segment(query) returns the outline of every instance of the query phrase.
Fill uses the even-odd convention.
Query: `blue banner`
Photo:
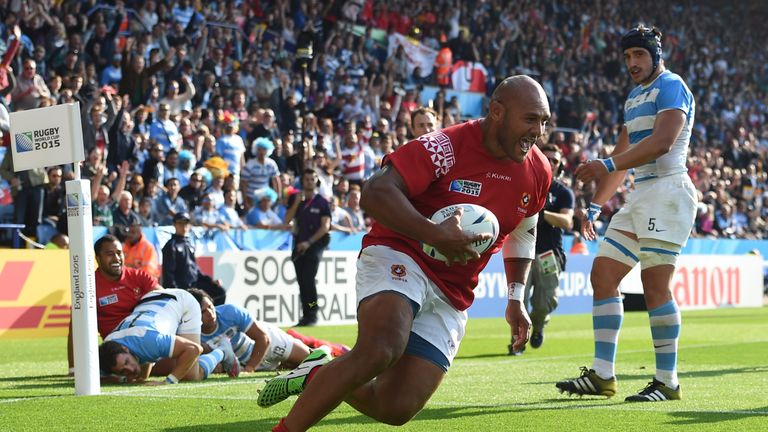
[[[591,313],[592,307],[592,289],[589,279],[593,258],[592,256],[576,255],[569,255],[565,271],[560,274],[560,285],[558,291],[559,304],[554,314],[572,314]],[[506,281],[501,254],[495,254],[481,274],[478,285],[475,291],[475,301],[468,311],[469,317],[504,317],[507,301],[507,294]]]

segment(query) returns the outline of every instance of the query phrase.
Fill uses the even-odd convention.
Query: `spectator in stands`
[[[128,162],[132,164],[137,161],[137,154],[139,150],[136,140],[132,133],[135,125],[131,113],[126,106],[127,98],[121,103],[121,107],[115,117],[115,121],[109,129],[107,136],[107,167],[110,173],[117,171],[119,165],[123,162]]]
[[[191,111],[192,106],[191,101],[195,94],[196,90],[194,84],[189,76],[183,75],[182,78],[186,88],[184,92],[180,94],[180,84],[175,79],[167,83],[165,95],[160,99],[160,103],[168,105],[171,113],[178,113],[184,110]]]
[[[120,95],[128,95],[133,106],[137,106],[144,103],[151,86],[152,78],[156,73],[163,70],[169,66],[170,60],[174,57],[176,52],[174,47],[170,47],[167,52],[165,58],[149,67],[145,67],[145,59],[144,55],[133,51],[135,47],[135,39],[130,37],[125,40],[125,47],[123,52],[122,77],[119,87],[120,91]]]
[[[188,185],[182,187],[178,195],[185,200],[189,211],[194,211],[199,204],[204,192],[204,184],[202,175],[197,172],[193,172],[190,176]]]
[[[272,207],[277,199],[277,193],[270,188],[266,187],[254,191],[254,200],[255,205],[249,210],[245,217],[246,224],[251,227],[260,229],[277,230],[282,230],[290,228],[283,222],[283,219],[274,211]]]
[[[194,210],[191,218],[193,225],[202,227],[208,230],[227,230],[228,227],[224,220],[223,216],[213,204],[209,193],[205,193],[201,199],[201,205]],[[222,200],[223,198],[223,191],[222,193]]]
[[[352,221],[350,216],[346,210],[340,206],[340,202],[339,198],[334,196],[329,201],[331,216],[331,230],[351,234],[356,232],[352,224]]]
[[[121,65],[122,61],[122,54],[120,53],[113,54],[111,59],[111,63],[104,68],[101,73],[99,83],[102,86],[118,86],[122,78],[122,69]]]
[[[165,150],[161,143],[150,140],[149,143],[149,156],[147,160],[145,160],[142,172],[142,177],[146,183],[151,179],[157,181],[161,181],[165,176],[165,167],[164,163],[165,159]]]
[[[125,230],[134,224],[140,224],[140,219],[138,215],[133,209],[133,197],[130,192],[124,190],[120,192],[117,206],[112,211],[112,217],[113,225],[117,228],[115,229]]]
[[[25,59],[22,64],[22,71],[16,78],[16,84],[11,95],[13,103],[14,110],[18,111],[36,108],[39,106],[42,99],[50,97],[50,92],[43,77],[36,73],[36,62],[32,59]]]
[[[237,191],[233,188],[225,188],[224,193],[224,204],[219,209],[223,223],[227,226],[228,229],[245,229],[247,227],[238,213],[237,206]]]
[[[340,155],[340,162],[339,167],[344,178],[351,183],[360,185],[364,182],[365,166],[365,158],[363,146],[359,144],[357,136],[354,132],[346,132],[343,141],[344,145],[338,152]]]
[[[411,124],[413,133],[413,137],[418,137],[427,133],[432,132],[438,128],[438,122],[436,113],[431,108],[421,107],[411,112]]]
[[[351,185],[348,192],[344,209],[350,215],[352,226],[355,232],[366,232],[370,225],[360,205],[361,191],[360,187],[356,185]]]
[[[112,127],[116,118],[116,112],[110,92],[103,92],[107,102],[103,108],[100,102],[101,95],[93,99],[88,99],[82,106],[83,145],[87,152],[94,147],[102,148],[102,154],[107,151],[109,144],[109,131]]]
[[[238,121],[229,114],[227,116],[228,121],[223,125],[222,134],[216,141],[216,153],[226,161],[229,172],[233,175],[236,181],[239,182],[241,168],[245,165],[245,158],[244,154],[246,149],[242,139],[237,133],[238,127],[234,122]]]
[[[153,227],[158,226],[158,222],[154,219],[153,204],[151,199],[147,197],[142,197],[140,200],[137,213],[138,213],[142,228],[143,227]]]
[[[47,173],[48,182],[45,187],[45,195],[43,207],[43,225],[48,225],[51,236],[57,232],[67,232],[66,213],[66,192],[62,180],[62,169],[58,166],[48,168]],[[50,236],[45,238],[41,238],[40,230],[38,228],[38,242],[45,243]]]
[[[140,218],[135,220],[128,228],[123,244],[124,262],[126,267],[142,270],[157,279],[161,278],[161,269],[157,251],[152,243],[144,236],[141,228],[142,224]]]
[[[275,150],[271,140],[261,137],[253,141],[253,147],[255,150],[255,157],[251,159],[245,164],[240,181],[240,188],[247,204],[250,204],[250,197],[256,190],[260,190],[266,187],[270,187],[275,191],[281,191],[282,187],[279,175],[280,172],[275,161],[267,156]]]
[[[160,103],[158,107],[157,116],[156,120],[151,124],[149,132],[149,138],[162,145],[165,153],[172,148],[179,150],[182,143],[182,138],[175,123],[170,118],[170,108],[168,104],[164,103]]]
[[[154,219],[161,225],[171,225],[174,217],[177,213],[188,212],[187,202],[179,195],[180,185],[178,178],[169,178],[165,183],[165,190],[154,200]]]
[[[292,259],[297,277],[302,305],[302,316],[297,325],[302,326],[311,326],[316,324],[318,319],[317,288],[315,279],[323,253],[330,241],[329,233],[331,218],[330,207],[328,201],[316,192],[318,180],[314,170],[308,169],[302,173],[301,180],[302,191],[289,197],[287,205],[288,209],[284,219],[285,223],[293,223],[293,240]]]
[[[162,249],[163,286],[187,289],[193,287],[200,288],[211,296],[216,306],[225,303],[226,294],[220,280],[215,280],[201,271],[197,264],[193,246],[187,236],[191,228],[190,218],[187,213],[177,213],[173,220],[175,233]]]

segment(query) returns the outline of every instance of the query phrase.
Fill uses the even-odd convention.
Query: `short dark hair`
[[[106,234],[100,238],[95,242],[94,247],[94,252],[97,256],[100,253],[105,244],[113,242],[121,243],[118,238],[111,234]]]
[[[188,288],[187,291],[196,299],[198,303],[202,305],[203,298],[208,298],[213,304],[213,300],[212,298],[209,294],[202,290],[198,288]]]
[[[112,367],[114,367],[116,363],[116,359],[117,355],[128,352],[124,346],[114,341],[106,341],[99,348],[99,361],[100,369],[107,374],[112,374]]]

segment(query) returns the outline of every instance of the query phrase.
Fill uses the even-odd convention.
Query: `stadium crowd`
[[[365,231],[370,222],[359,208],[360,188],[386,154],[414,137],[411,113],[424,106],[434,110],[439,128],[464,120],[457,98],[447,99],[445,89],[451,87],[448,65],[459,61],[483,63],[488,90],[509,74],[530,74],[544,86],[553,112],[549,141],[561,147],[567,162],[564,179],[577,193],[577,216],[589,204],[592,192],[571,175],[581,161],[605,156],[615,144],[622,120],[622,102],[631,87],[618,45],[623,30],[638,23],[657,25],[662,31],[666,66],[687,80],[698,105],[688,170],[701,195],[694,237],[768,238],[768,126],[768,59],[764,50],[766,7],[759,2],[733,2],[724,7],[710,2],[675,1],[656,4],[652,10],[617,1],[562,0],[557,2],[484,0],[373,1],[369,0],[234,0],[205,2],[182,0],[114,1],[0,0],[0,128],[9,146],[9,112],[80,101],[86,158],[81,175],[92,180],[94,225],[108,226],[120,234],[131,225],[167,225],[177,213],[189,212],[193,223],[213,229],[248,228],[288,230],[283,221],[287,197],[301,187],[297,181],[306,167],[318,171],[319,191],[333,203],[333,228],[349,232]],[[63,183],[74,176],[70,166],[13,173],[9,149],[0,169],[4,222],[26,223],[25,234],[49,237],[66,229]],[[410,67],[404,49],[388,50],[399,33],[437,51],[440,62],[430,73]],[[603,208],[604,222],[623,204],[623,191]],[[434,99],[423,102],[420,95],[426,85],[442,87]],[[739,23],[740,31],[729,31],[727,23]],[[624,189],[632,188],[630,175]]]

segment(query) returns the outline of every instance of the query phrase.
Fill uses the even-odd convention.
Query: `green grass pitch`
[[[398,428],[377,424],[344,404],[317,425],[316,431],[510,431],[638,431],[676,430],[768,431],[768,308],[755,309],[725,309],[684,313],[679,370],[683,393],[683,401],[646,404],[627,404],[622,399],[645,386],[654,373],[654,360],[646,313],[627,313],[621,333],[617,363],[619,392],[613,399],[568,397],[557,392],[553,382],[578,375],[578,366],[591,365],[592,349],[591,317],[587,315],[555,316],[547,330],[545,343],[539,350],[528,349],[522,357],[507,357],[508,327],[502,319],[472,319],[455,363],[443,383],[424,410],[406,426]],[[101,396],[74,397],[74,380],[66,377],[65,338],[56,339],[0,340],[0,431],[167,431],[171,432],[214,431],[268,431],[290,408],[293,398],[266,410],[255,405],[256,391],[272,373],[245,374],[234,381],[220,374],[204,382],[171,386],[103,386]],[[308,334],[352,344],[356,333],[353,326],[307,328]]]

